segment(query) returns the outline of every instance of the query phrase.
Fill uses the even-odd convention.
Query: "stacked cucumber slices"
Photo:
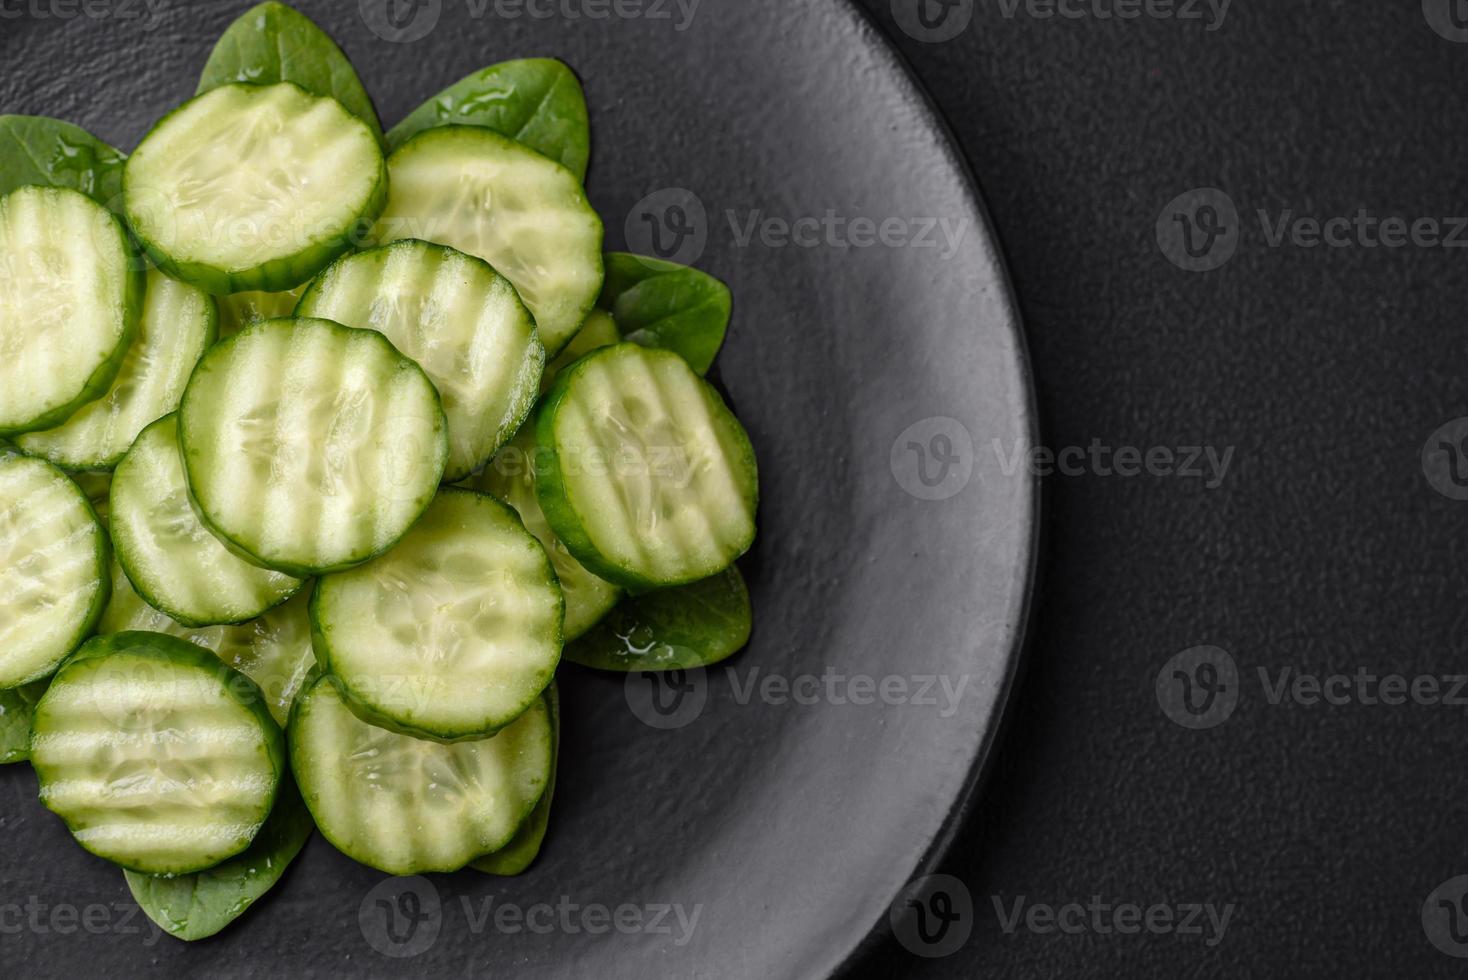
[[[236,20],[209,59],[194,97],[163,118],[128,156],[72,125],[38,117],[0,116],[0,763],[31,760],[41,799],[86,850],[120,867],[143,910],[173,936],[193,941],[220,931],[274,886],[314,829],[348,857],[394,876],[459,870],[518,875],[532,864],[547,834],[561,740],[560,663],[620,672],[702,668],[738,652],[751,635],[751,596],[735,563],[753,544],[759,480],[751,440],[707,375],[723,342],[731,311],[729,289],[703,272],[652,258],[603,252],[603,224],[583,188],[590,138],[582,87],[564,64],[543,58],[492,65],[448,87],[386,133],[347,56],[304,15],[269,2]]]

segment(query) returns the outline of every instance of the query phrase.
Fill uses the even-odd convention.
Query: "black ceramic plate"
[[[303,3],[351,55],[389,126],[440,87],[489,62],[538,54],[563,58],[584,78],[594,126],[591,197],[606,218],[609,248],[670,248],[729,282],[737,305],[719,376],[758,448],[762,481],[761,537],[745,564],[757,613],[755,638],[738,658],[659,696],[670,716],[648,709],[652,681],[564,669],[565,740],[551,835],[540,862],[516,880],[464,873],[393,881],[347,860],[317,836],[277,890],[221,936],[189,946],[158,935],[133,916],[120,873],[84,853],[38,803],[28,766],[0,773],[0,965],[30,975],[419,976],[812,978],[837,972],[886,921],[895,896],[941,851],[963,810],[994,735],[1018,656],[1037,536],[1037,483],[1016,455],[1035,426],[1022,340],[1001,259],[965,167],[927,102],[876,29],[841,0],[709,0],[697,5],[646,2],[639,17],[590,18],[611,5],[562,0],[532,5],[553,17],[505,16],[528,7],[487,0],[392,0],[411,42],[378,38],[362,17],[385,3]],[[0,112],[58,115],[130,150],[156,118],[189,96],[215,38],[246,3],[107,1],[10,5],[33,13],[0,22]]]

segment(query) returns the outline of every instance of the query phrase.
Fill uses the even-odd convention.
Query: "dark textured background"
[[[1449,673],[1462,671],[1468,506],[1433,492],[1418,463],[1423,443],[1440,424],[1468,413],[1468,251],[1451,248],[1269,248],[1254,212],[1447,218],[1468,213],[1468,47],[1433,33],[1418,2],[1233,3],[1220,30],[1174,20],[1038,20],[982,0],[968,30],[945,44],[916,43],[895,25],[888,0],[862,1],[905,54],[951,123],[981,184],[1016,284],[1034,359],[1043,429],[1050,445],[1237,446],[1234,464],[1220,490],[1160,478],[1055,478],[1048,481],[1048,538],[1030,656],[979,812],[942,868],[966,882],[977,910],[972,936],[960,953],[924,964],[889,951],[872,962],[871,976],[954,977],[1461,977],[1465,965],[1428,945],[1418,914],[1430,890],[1468,869],[1468,788],[1463,747],[1468,725],[1463,706],[1271,706],[1255,671]],[[1099,894],[1109,901],[1237,903],[1225,941],[1210,949],[1199,937],[1003,934],[991,896],[1057,904]],[[1155,675],[1173,653],[1207,642],[1229,650],[1245,676],[1236,714],[1216,729],[1190,732],[1167,721],[1153,695]],[[1200,185],[1221,188],[1236,202],[1244,229],[1232,261],[1208,274],[1186,273],[1164,259],[1153,233],[1158,214],[1175,196]]]

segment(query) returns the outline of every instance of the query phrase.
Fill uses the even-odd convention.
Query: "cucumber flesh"
[[[553,356],[571,340],[595,304],[603,282],[602,225],[576,176],[559,164],[487,128],[448,125],[424,131],[401,146],[389,158],[390,188],[387,204],[371,236],[378,244],[412,237],[437,242],[483,259],[512,283],[535,318],[545,349]]]
[[[510,508],[490,496],[463,489],[444,488],[422,519],[392,551],[365,565],[320,579],[311,605],[316,652],[324,670],[331,674],[352,708],[374,724],[426,738],[448,741],[482,737],[506,726],[531,706],[553,679],[562,646],[563,598],[545,551]]]
[[[101,395],[114,380],[135,337],[143,303],[144,283],[141,263],[120,222],[102,206],[75,190],[26,186],[0,199],[0,436],[54,428],[85,404]]]
[[[593,350],[621,342],[622,338],[618,327],[612,315],[603,310],[593,310],[575,336],[546,369],[541,390],[548,390],[555,377],[567,366]]]
[[[144,429],[116,471],[111,490],[111,532],[117,559],[140,596],[174,620],[186,626],[243,623],[288,600],[304,583],[297,578],[260,568],[229,551],[200,521],[188,499],[188,489],[178,445],[176,415],[169,414]]]
[[[529,817],[508,845],[471,863],[470,867],[485,873],[503,876],[513,876],[524,872],[534,861],[541,849],[547,832],[556,779],[560,741],[560,722],[559,699],[556,687],[553,683],[543,696],[550,715],[552,734],[552,758],[550,774],[544,793]]]
[[[107,527],[109,511],[111,478],[111,472],[73,472],[69,474],[87,498],[103,527]]]
[[[245,291],[218,298],[220,314],[219,338],[223,339],[234,335],[244,328],[266,320],[292,316],[305,285],[282,292]]]
[[[107,602],[109,593],[108,567],[110,551],[107,537],[81,489],[61,471],[44,461],[0,449],[0,688],[15,688],[51,675],[91,632]]]
[[[522,716],[493,737],[450,744],[415,738],[367,724],[348,708],[332,679],[322,676],[309,686],[296,705],[289,728],[291,762],[303,795],[324,837],[352,859],[392,875],[453,871],[508,844],[545,793],[552,765],[552,728],[545,702],[539,698]]]
[[[75,470],[108,470],[116,466],[145,426],[176,409],[192,370],[204,351],[215,342],[218,313],[213,297],[150,268],[138,337],[127,353],[117,376],[102,398],[84,405],[58,428],[21,435],[16,442],[28,454],[42,456],[64,468]]]
[[[559,374],[537,417],[536,440],[545,464],[537,476],[537,495],[551,528],[580,562],[602,577],[635,590],[648,590],[696,582],[728,567],[754,541],[758,470],[748,436],[714,390],[678,354],[624,343],[592,352]]]
[[[34,711],[31,751],[42,803],[62,818],[82,847],[123,867],[149,874],[186,874],[212,867],[248,848],[271,808],[284,767],[284,738],[251,683],[202,649],[163,634],[133,632],[91,639],[59,671]]]
[[[48,686],[49,678],[13,689],[0,689],[0,765],[26,761],[29,757],[30,729],[34,707]]]
[[[551,561],[565,597],[564,639],[568,643],[582,635],[614,607],[622,593],[620,588],[590,572],[569,551],[551,529],[545,518],[536,495],[536,472],[542,456],[536,451],[533,426],[526,426],[475,479],[474,486],[493,495],[515,509],[529,531],[540,541]]]
[[[324,320],[295,318],[264,321],[214,346],[199,363],[186,390],[179,413],[180,438],[190,492],[207,527],[255,564],[301,578],[322,574],[364,562],[390,548],[427,508],[443,475],[447,457],[446,424],[437,392],[422,370],[375,331],[357,330]]]
[[[746,646],[752,627],[751,596],[737,567],[733,566],[713,577],[684,586],[628,597],[598,624],[564,651],[568,660],[590,668],[622,672],[704,668],[724,660]]]
[[[450,248],[419,241],[404,241],[344,257],[330,267],[310,286],[296,310],[297,316],[325,318],[352,327],[377,330],[423,369],[440,393],[448,425],[449,457],[444,481],[454,482],[481,468],[521,425],[533,406],[546,357],[533,319],[511,284],[483,261]]]
[[[124,172],[124,205],[134,233],[153,259],[169,274],[214,293],[287,290],[308,280],[349,247],[355,228],[376,218],[385,197],[386,168],[378,141],[369,126],[333,99],[314,96],[292,83],[268,85],[226,84],[194,98],[156,124],[129,159]]]

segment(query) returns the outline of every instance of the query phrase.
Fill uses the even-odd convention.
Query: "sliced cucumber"
[[[76,190],[25,186],[0,199],[0,435],[52,428],[67,420],[79,407],[101,395],[114,380],[135,337],[143,303],[144,281],[141,262],[120,222],[108,210]]]
[[[207,526],[246,558],[267,568],[302,577],[338,570],[366,561],[391,547],[430,505],[447,461],[446,424],[437,391],[418,365],[401,354],[380,334],[317,319],[276,319],[257,324],[214,346],[199,363],[185,393],[179,413],[179,434],[190,491]]]
[[[315,649],[322,668],[333,676],[353,709],[374,724],[422,737],[448,741],[483,737],[509,724],[532,704],[553,679],[562,644],[563,598],[546,552],[509,507],[489,496],[464,489],[444,488],[420,521],[392,551],[365,565],[321,578],[311,605]]]
[[[553,683],[543,695],[550,717],[552,736],[552,757],[550,773],[544,793],[525,822],[508,845],[471,863],[470,867],[485,873],[504,876],[518,875],[527,869],[539,854],[548,829],[550,812],[555,786],[560,744],[560,713],[557,686]]]
[[[9,764],[24,761],[29,758],[30,729],[34,707],[48,686],[49,678],[12,689],[0,689],[0,764]]]
[[[90,639],[59,671],[34,711],[31,751],[42,803],[62,818],[82,847],[123,867],[149,874],[185,874],[207,869],[247,849],[270,811],[285,764],[283,737],[253,683],[204,650],[164,634],[132,632]]]
[[[717,393],[678,354],[625,343],[592,352],[559,374],[537,417],[536,440],[545,464],[537,473],[537,494],[548,523],[574,556],[596,574],[633,589],[646,590],[690,583],[720,572],[748,549],[754,538],[758,467],[747,435]]]
[[[110,503],[111,472],[71,472],[70,476],[77,484],[87,498],[103,527],[107,527]]]
[[[705,374],[712,365],[724,341],[732,309],[732,297],[726,284],[699,270],[663,260],[626,253],[610,253],[605,257],[606,281],[597,305],[611,312],[621,333],[627,340],[650,347],[673,350],[683,356],[698,373]]]
[[[284,726],[293,701],[316,662],[312,648],[309,609],[310,588],[306,588],[284,604],[247,623],[232,626],[186,627],[144,602],[134,590],[116,560],[112,564],[112,597],[97,629],[103,635],[134,630],[166,633],[213,652],[225,663],[249,677],[264,692],[271,715]]]
[[[107,470],[116,466],[145,425],[175,410],[195,363],[215,340],[218,314],[214,299],[205,293],[150,269],[138,335],[106,395],[85,405],[58,428],[21,435],[16,442],[29,454],[42,456],[64,468],[78,470]]]
[[[358,862],[394,875],[453,871],[508,844],[544,794],[552,767],[552,728],[545,701],[538,699],[520,718],[491,738],[447,744],[391,732],[364,722],[347,707],[332,679],[321,676],[303,692],[293,713],[289,731],[292,768],[318,827],[333,845]]]
[[[379,243],[411,238],[435,241],[483,259],[512,282],[536,320],[542,342],[552,356],[569,342],[593,307],[602,285],[602,224],[575,175],[557,163],[489,129],[467,126],[449,126],[423,131],[393,152],[389,160],[390,186],[389,200],[371,236]]]
[[[253,291],[242,292],[218,298],[220,312],[219,339],[230,337],[246,327],[265,320],[292,316],[301,294],[307,288],[303,285],[295,289],[272,293]]]
[[[159,121],[128,160],[124,175],[124,204],[132,230],[154,260],[168,273],[218,295],[247,290],[282,291],[304,283],[349,247],[358,223],[370,223],[380,210],[386,194],[386,170],[379,143],[369,126],[333,99],[313,96],[293,83],[267,85],[226,84],[197,97]]]
[[[244,623],[292,597],[303,585],[303,580],[261,568],[233,554],[202,524],[190,503],[177,434],[176,416],[170,414],[146,427],[115,472],[111,493],[111,531],[116,557],[139,595],[178,623],[188,626]]]
[[[621,342],[622,338],[617,325],[612,315],[602,310],[593,310],[575,336],[546,369],[542,384],[542,391],[547,390],[559,372],[590,351]]]
[[[0,688],[13,688],[47,677],[91,633],[109,598],[108,562],[110,550],[107,537],[80,487],[51,464],[9,451],[0,451]]]
[[[723,660],[745,647],[753,627],[750,594],[736,566],[730,568],[698,583],[628,597],[588,633],[566,647],[565,658],[586,667],[619,672],[652,671],[708,667]]]
[[[564,639],[568,643],[580,636],[612,609],[621,594],[620,589],[586,569],[555,535],[546,521],[536,496],[536,473],[541,457],[536,448],[533,426],[526,426],[475,479],[475,486],[492,494],[515,509],[527,528],[540,542],[551,560],[565,598]]]
[[[296,309],[297,316],[325,318],[356,328],[377,330],[422,367],[439,391],[448,425],[449,457],[445,480],[452,483],[481,468],[526,419],[536,398],[546,356],[533,320],[512,285],[482,260],[443,246],[418,241],[404,241],[343,257],[311,284]]]

